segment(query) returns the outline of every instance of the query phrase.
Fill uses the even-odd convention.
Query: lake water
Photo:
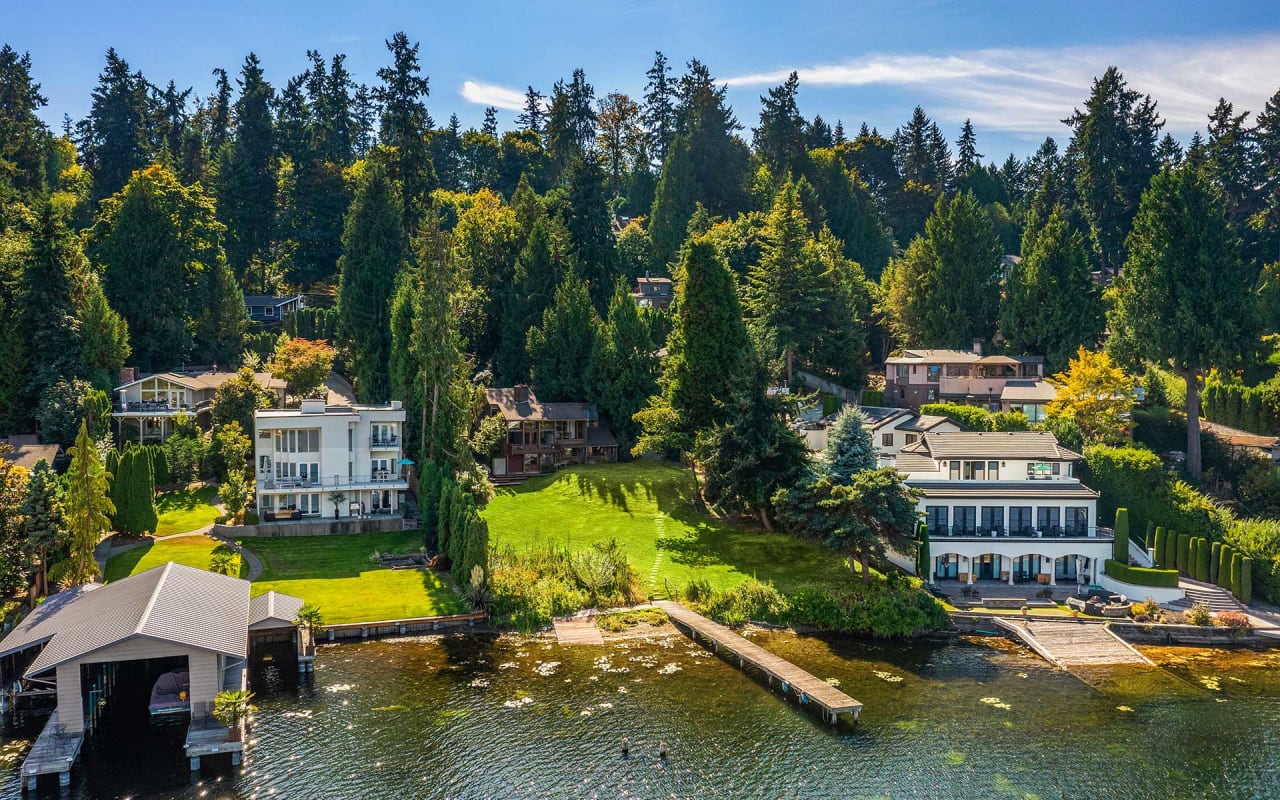
[[[866,705],[859,724],[834,730],[679,635],[571,648],[517,636],[404,639],[322,647],[313,682],[259,695],[260,709],[242,772],[217,761],[192,785],[181,752],[182,727],[148,727],[95,738],[81,755],[70,798],[149,800],[283,798],[654,798],[1065,798],[1280,798],[1280,652],[1148,650],[1166,669],[1096,673],[1084,683],[999,640],[961,639],[903,645],[756,632],[754,640],[840,686]],[[0,799],[22,796],[16,771],[25,745],[21,730],[0,741]],[[38,796],[59,797],[55,782],[48,781]],[[656,758],[660,739],[671,747],[666,761]],[[631,756],[618,753],[622,736],[631,738]]]

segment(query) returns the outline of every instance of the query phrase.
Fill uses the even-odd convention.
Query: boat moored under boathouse
[[[231,727],[214,720],[214,698],[221,690],[246,690],[252,617],[249,582],[172,562],[106,585],[86,584],[48,597],[0,642],[0,663],[6,666],[5,682],[20,680],[25,688],[52,690],[58,704],[23,764],[22,775],[27,789],[34,789],[41,774],[57,774],[62,785],[70,784],[70,771],[86,739],[112,714],[188,723],[184,749],[194,771],[203,756],[226,753],[238,764],[244,747],[242,722]],[[282,608],[300,606],[301,601],[276,594],[272,602]]]

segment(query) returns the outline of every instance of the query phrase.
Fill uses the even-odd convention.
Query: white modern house
[[[919,440],[900,449],[895,465],[910,487],[921,492],[918,508],[927,526],[932,564],[931,581],[1030,583],[1072,585],[1098,583],[1103,562],[1112,555],[1113,533],[1096,525],[1098,493],[1081,483],[1074,473],[1081,456],[1059,445],[1054,435],[1044,432],[925,432]]]
[[[326,405],[325,400],[303,400],[299,408],[257,410],[254,425],[257,507],[262,520],[283,520],[325,516],[354,517],[396,513],[408,488],[408,465],[403,454],[403,430],[406,412],[398,400],[385,405]]]

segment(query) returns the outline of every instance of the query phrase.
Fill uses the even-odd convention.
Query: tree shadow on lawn
[[[178,511],[190,511],[205,505],[213,505],[213,494],[210,488],[194,490],[182,490],[164,493],[157,497],[156,502],[157,510],[159,514]]]
[[[774,583],[781,590],[792,590],[805,586],[836,586],[857,579],[842,563],[840,555],[816,547],[783,533],[770,533],[739,530],[727,524],[716,524],[705,520],[687,522],[689,535],[659,539],[657,545],[673,564],[695,569],[724,566],[746,577]]]
[[[132,574],[134,569],[154,546],[154,541],[147,541],[141,545],[113,556],[108,560],[104,580],[118,580]]]
[[[372,534],[379,539],[368,539],[358,543],[340,535],[305,537],[244,537],[238,541],[242,546],[256,554],[263,561],[264,571],[258,580],[269,581],[322,579],[359,577],[362,573],[387,569],[368,560],[374,552],[408,553],[417,550],[421,543],[416,532],[407,537],[396,534]]]

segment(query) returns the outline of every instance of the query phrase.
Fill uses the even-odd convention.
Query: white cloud
[[[1111,64],[1120,68],[1132,89],[1153,95],[1168,130],[1181,137],[1203,127],[1219,97],[1225,97],[1240,110],[1259,111],[1280,84],[1280,35],[1195,40],[1142,41],[1124,45],[1055,48],[1012,48],[973,50],[946,55],[905,54],[864,56],[840,63],[796,68],[803,86],[827,87],[902,86],[912,102],[920,102],[932,116],[953,123],[970,117],[976,126],[1028,137],[1063,133],[1061,121],[1085,101],[1093,80]],[[736,87],[767,86],[783,82],[791,68],[730,77],[725,82]]]
[[[525,97],[523,92],[494,84],[489,84],[468,80],[463,82],[460,93],[463,98],[472,103],[485,106],[491,106],[502,109],[518,111],[523,110]]]

